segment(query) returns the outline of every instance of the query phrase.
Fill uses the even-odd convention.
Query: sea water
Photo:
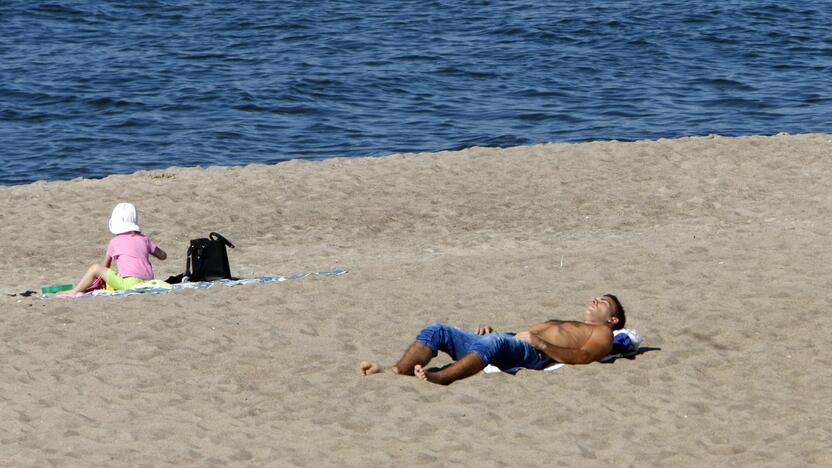
[[[525,1],[283,1],[1,0],[0,5],[0,184],[87,177],[173,166],[232,165],[347,156],[370,156],[404,152],[594,140],[630,140],[710,134],[734,135],[832,131],[832,2],[780,1]]]

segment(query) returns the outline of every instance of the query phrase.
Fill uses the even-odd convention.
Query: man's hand
[[[531,333],[528,331],[521,331],[523,332],[518,332],[515,334],[515,338],[517,339],[531,344]]]
[[[483,335],[493,333],[493,328],[489,326],[478,326],[476,330],[476,334],[479,335]]]
[[[545,347],[545,343],[538,337],[534,335],[529,331],[524,331],[515,333],[515,338],[521,341],[527,342],[532,346],[538,349],[543,350]]]

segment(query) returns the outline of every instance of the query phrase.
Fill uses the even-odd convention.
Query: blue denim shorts
[[[528,343],[515,338],[513,333],[493,333],[485,335],[481,335],[442,323],[433,323],[424,328],[417,337],[416,341],[424,345],[435,353],[442,351],[450,355],[455,361],[472,352],[477,354],[485,365],[493,365],[508,373],[514,373],[523,368],[538,370],[543,369],[551,362],[548,356]]]

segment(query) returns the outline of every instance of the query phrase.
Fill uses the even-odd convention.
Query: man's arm
[[[540,335],[540,331],[536,332],[530,331],[517,333],[516,338],[526,341],[536,348],[542,351],[551,358],[561,363],[568,364],[587,364],[600,359],[611,351],[611,340],[606,336],[606,330],[593,327],[591,334],[581,347],[569,347],[559,346],[547,340]]]
[[[553,324],[564,323],[564,321],[558,320],[548,320],[548,321],[536,324],[530,327],[528,331],[536,334],[541,332],[551,327]]]

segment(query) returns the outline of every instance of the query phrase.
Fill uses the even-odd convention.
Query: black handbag
[[[202,281],[211,281],[221,279],[232,279],[226,247],[234,248],[235,246],[223,236],[215,232],[211,232],[208,238],[191,239],[187,254],[186,267],[183,281],[197,282]]]

